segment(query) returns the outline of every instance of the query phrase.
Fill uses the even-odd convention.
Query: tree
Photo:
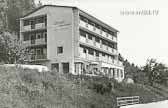
[[[8,20],[9,30],[13,32],[18,33],[19,29],[19,24],[20,26],[19,22],[19,18],[31,11],[36,8],[34,0],[7,0],[7,8],[8,6],[7,12],[6,10]]]
[[[138,66],[134,66],[136,65],[133,63],[131,64],[127,59],[123,61],[125,62],[123,63],[124,65],[124,70],[126,74],[126,77],[130,77],[134,79],[136,79],[134,78],[138,75],[137,74],[139,71],[140,70]]]
[[[8,32],[3,32],[5,33],[0,34],[0,50],[1,48],[0,53],[0,61],[3,61],[5,63],[24,63],[25,61],[28,57],[28,49],[22,42],[15,38],[16,37]]]
[[[146,74],[148,78],[148,81],[151,86],[153,86],[154,82],[163,82],[163,81],[165,77],[166,76],[163,76],[164,71],[165,73],[166,67],[164,64],[156,62],[156,59],[148,59],[146,64],[143,68],[143,70]]]
[[[39,7],[43,5],[41,1],[42,0],[39,0],[38,5],[37,3],[37,7]]]
[[[120,60],[118,61],[124,61],[124,57],[119,53],[118,59]]]
[[[153,70],[155,71],[156,75],[156,79],[155,79],[157,83],[164,84],[166,84],[168,75],[167,71],[168,73],[167,68],[164,64],[160,63],[156,63],[154,69]]]

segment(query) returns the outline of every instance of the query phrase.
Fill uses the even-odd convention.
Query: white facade
[[[31,55],[28,61],[33,64],[40,64],[45,65],[52,69],[54,69],[61,72],[68,73],[68,72],[77,75],[77,74],[98,75],[106,75],[110,77],[113,77],[119,81],[121,81],[124,77],[124,67],[122,62],[118,60],[117,37],[117,30],[111,27],[92,16],[79,9],[75,7],[58,6],[50,5],[46,5],[41,7],[20,19],[20,39],[24,41],[24,43],[30,47],[31,51]]]

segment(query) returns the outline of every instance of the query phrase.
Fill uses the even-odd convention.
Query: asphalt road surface
[[[120,107],[123,108],[168,108],[168,100],[164,101],[156,102],[145,104],[139,104],[126,106]]]

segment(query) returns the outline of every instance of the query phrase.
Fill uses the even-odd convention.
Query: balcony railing
[[[95,46],[99,48],[101,48],[101,44],[97,42],[95,42]]]
[[[31,55],[31,60],[40,60],[47,59],[47,55],[43,54],[41,55]]]
[[[89,39],[87,41],[88,44],[93,46],[94,45],[94,41]]]
[[[80,21],[80,26],[82,27],[86,27],[86,22],[85,22],[81,20]]]
[[[39,24],[31,25],[23,26],[22,28],[22,32],[34,30],[39,29],[45,29],[46,27],[45,23],[37,23]]]
[[[96,59],[96,57],[92,55],[88,54],[88,57],[86,57],[90,60],[95,61]]]
[[[87,58],[87,54],[80,51],[79,57],[80,56],[82,58],[86,59]]]
[[[123,63],[120,61],[118,61],[106,56],[99,56],[101,55],[97,56],[88,54],[82,52],[82,49],[80,49],[79,54],[80,57],[86,59],[93,61],[101,61],[107,63],[113,64],[119,66],[123,66]]]
[[[36,45],[46,44],[46,39],[44,38],[40,39],[36,39],[35,42]]]
[[[31,30],[31,25],[27,25],[29,26],[23,26],[22,32],[23,31],[27,31]]]
[[[80,42],[86,43],[86,38],[82,36],[80,36]]]
[[[99,29],[100,28],[97,28],[92,25],[88,24],[88,23],[81,20],[80,21],[80,26],[89,30],[90,31],[91,31],[104,37],[105,38],[106,38],[115,42],[117,42],[117,38],[114,36],[113,36],[110,34]],[[108,34],[108,36],[106,35]]]
[[[101,43],[101,48],[105,50],[107,50],[107,46],[102,44]]]
[[[90,31],[94,31],[94,26],[93,26],[89,24],[88,23],[88,28]]]
[[[80,42],[82,42],[89,45],[93,46],[102,50],[109,51],[107,52],[112,53],[116,55],[117,54],[118,54],[116,49],[111,48],[103,44],[101,44],[92,40],[88,39],[84,38],[86,37],[80,36]]]
[[[40,39],[32,40],[24,41],[24,43],[26,46],[37,45],[41,45],[46,44],[46,39],[44,38]]]
[[[25,46],[30,46],[31,45],[31,41],[25,41],[23,42]]]
[[[45,23],[39,23],[35,25],[35,28],[38,29],[45,28]]]
[[[118,60],[118,65],[121,66],[123,66],[123,62],[119,61]]]

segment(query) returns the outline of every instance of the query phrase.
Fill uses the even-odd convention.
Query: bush
[[[116,96],[130,96],[139,95],[142,103],[148,102],[155,101],[159,99],[156,95],[146,88],[146,86],[132,84],[118,83],[116,80],[105,77],[97,77],[81,76],[67,75],[61,74],[54,72],[42,72],[40,73],[35,70],[12,68],[0,68],[0,106],[3,108],[5,107],[10,108],[63,108],[61,107],[68,108],[110,108],[116,106]]]

